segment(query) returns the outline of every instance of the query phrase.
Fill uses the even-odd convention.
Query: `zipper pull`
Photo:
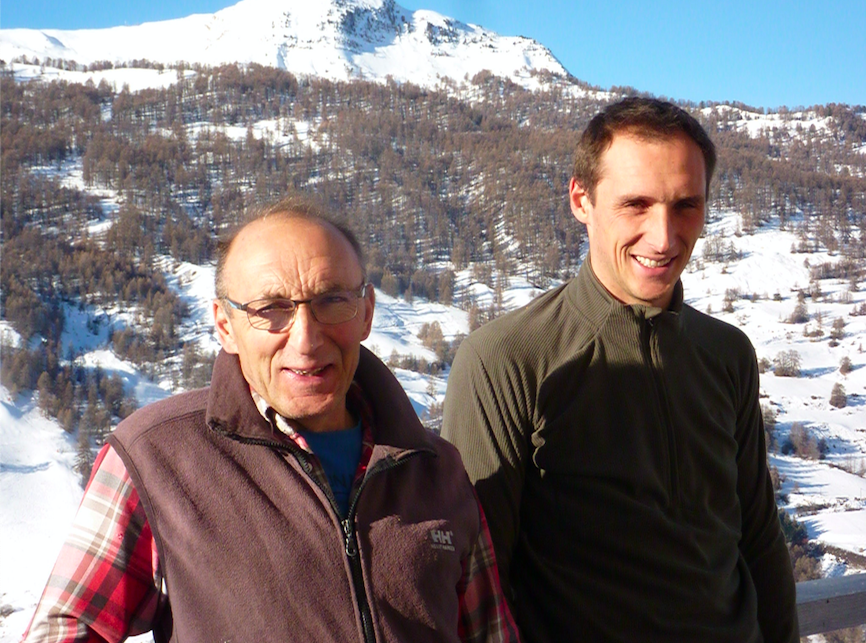
[[[343,528],[346,553],[350,558],[354,558],[358,555],[358,550],[353,525],[351,518],[347,518],[342,521],[341,522]]]

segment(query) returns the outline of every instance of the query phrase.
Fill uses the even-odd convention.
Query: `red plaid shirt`
[[[30,643],[86,643],[119,642],[130,636],[151,631],[160,605],[169,600],[159,563],[155,542],[142,505],[123,462],[112,448],[106,445],[100,452],[70,533],[62,549],[23,641]],[[509,642],[519,640],[518,631],[502,593],[487,522],[479,504],[481,531],[472,552],[463,563],[463,576],[457,587],[460,607],[458,630],[462,641]],[[369,413],[359,391],[352,391],[353,401],[361,416],[363,431],[361,458],[355,475],[354,494],[364,476],[374,445]],[[312,453],[305,441],[284,419],[273,415],[259,397],[256,404],[286,436],[306,452]],[[325,473],[317,458],[312,457],[313,469],[310,475],[326,490],[330,490]]]

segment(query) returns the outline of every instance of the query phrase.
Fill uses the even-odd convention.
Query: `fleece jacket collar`
[[[354,380],[360,387],[372,410],[373,420],[373,433],[377,451],[395,456],[407,450],[434,452],[431,435],[421,424],[411,403],[390,369],[362,345],[359,362]],[[257,440],[283,440],[277,436],[279,432],[261,414],[253,401],[249,386],[242,373],[238,356],[221,350],[215,361],[212,380],[208,396],[206,420],[209,427],[230,437]]]
[[[578,276],[569,283],[567,296],[570,302],[589,323],[595,328],[600,328],[610,316],[626,308],[631,310],[636,319],[652,319],[662,315],[675,318],[678,325],[684,302],[684,294],[681,279],[676,283],[670,304],[667,309],[637,304],[629,305],[624,304],[611,295],[605,287],[599,280],[592,269],[588,254],[579,271]]]

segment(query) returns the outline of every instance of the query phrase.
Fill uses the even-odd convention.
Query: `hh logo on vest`
[[[455,551],[455,548],[453,544],[453,531],[448,531],[436,529],[432,529],[430,532],[430,537],[432,542],[431,546],[433,549],[437,549],[451,551]]]

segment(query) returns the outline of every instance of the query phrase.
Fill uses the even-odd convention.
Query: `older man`
[[[659,101],[637,98],[615,104],[593,119],[579,141],[570,193],[571,211],[587,230],[590,251],[577,277],[526,306],[477,330],[460,347],[449,380],[442,433],[459,447],[488,517],[498,559],[521,632],[527,641],[794,643],[798,635],[791,564],[779,524],[766,458],[755,353],[743,332],[684,305],[681,274],[702,231],[715,158],[714,146],[700,125],[679,107]]]
[[[281,203],[256,216],[221,246],[212,314],[223,350],[216,359],[211,386],[147,406],[122,422],[101,454],[74,525],[34,617],[25,641],[120,641],[129,635],[152,630],[157,641],[247,642],[276,641],[516,641],[516,629],[502,597],[485,520],[456,450],[422,428],[406,395],[386,367],[359,345],[371,331],[375,291],[366,281],[361,249],[351,233],[304,204]]]

